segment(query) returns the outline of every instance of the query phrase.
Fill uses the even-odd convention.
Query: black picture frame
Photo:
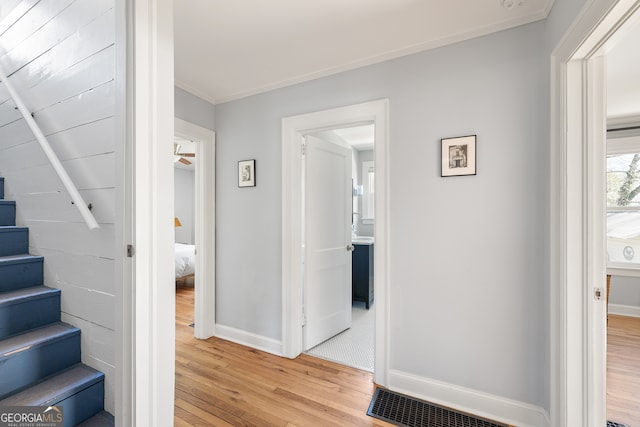
[[[477,135],[468,135],[457,137],[441,139],[441,177],[460,176],[476,175],[476,153],[477,149],[476,145]]]
[[[256,170],[255,166],[256,162],[254,158],[250,160],[243,160],[238,162],[238,188],[251,187],[256,187]]]

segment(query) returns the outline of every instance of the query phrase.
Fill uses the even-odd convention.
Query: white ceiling
[[[218,103],[435,47],[545,18],[555,0],[332,0],[312,1],[290,0],[174,0],[175,70],[176,85],[213,103]],[[640,56],[637,52],[640,41],[639,17],[635,23],[628,25],[616,42],[610,44],[607,54],[607,71],[608,117],[640,115]],[[516,3],[512,8],[503,7],[505,2]]]
[[[364,125],[342,128],[331,130],[334,134],[347,143],[354,149],[358,151],[369,150],[374,150],[374,124]]]
[[[217,103],[413,53],[546,18],[554,0],[325,0],[317,1],[285,0],[175,0],[174,4],[175,68],[176,85],[213,103]],[[504,2],[517,4],[510,8],[503,6]]]
[[[620,118],[640,115],[640,15],[618,34],[617,40],[613,41],[606,54],[607,74],[607,117],[612,118]]]

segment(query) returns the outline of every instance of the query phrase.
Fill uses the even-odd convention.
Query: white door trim
[[[115,418],[118,426],[127,427],[133,425],[133,371],[135,364],[132,348],[134,330],[133,321],[133,281],[134,264],[132,258],[127,257],[125,249],[127,244],[133,242],[133,132],[132,91],[127,89],[133,80],[129,78],[132,65],[127,63],[128,49],[132,41],[131,23],[127,16],[131,16],[132,4],[124,0],[115,0],[116,34],[116,134],[123,142],[117,145],[116,175],[117,183],[115,232],[116,262],[116,325],[115,329],[116,343],[115,382]]]
[[[194,315],[194,333],[196,338],[205,339],[214,336],[215,332],[215,135],[213,131],[175,117],[175,135],[191,140],[196,141],[195,174],[195,218],[196,272],[194,282],[195,292]]]
[[[550,334],[551,338],[551,425],[599,427],[605,424],[606,359],[606,300],[596,301],[593,296],[595,288],[604,288],[605,265],[604,246],[606,237],[604,231],[605,209],[604,205],[605,111],[603,66],[601,48],[617,30],[640,5],[640,0],[593,0],[588,4],[552,55],[551,102],[551,238],[550,282],[551,310]]]
[[[375,270],[374,290],[376,309],[375,356],[374,381],[382,386],[388,384],[388,343],[389,315],[388,298],[389,274],[388,259],[389,229],[388,200],[389,194],[388,155],[388,100],[384,99],[350,106],[284,118],[282,122],[282,296],[283,313],[282,348],[284,356],[294,358],[302,352],[302,217],[301,148],[302,136],[306,133],[358,123],[375,122],[375,149],[374,154],[376,167],[375,234],[376,241],[374,254]]]
[[[131,295],[133,300],[131,312],[124,314],[125,322],[129,321],[131,335],[123,342],[124,349],[134,361],[131,370],[130,390],[132,397],[130,403],[131,420],[118,420],[119,424],[140,427],[172,424],[174,415],[175,331],[174,231],[173,218],[174,202],[173,189],[174,83],[173,42],[173,3],[162,0],[139,0],[134,2],[127,2],[128,12],[126,69],[127,138],[132,150],[131,191],[125,210],[131,213],[130,227],[135,249]]]

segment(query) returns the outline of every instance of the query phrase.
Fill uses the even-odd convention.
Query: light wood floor
[[[332,363],[305,355],[292,360],[282,358],[219,339],[197,340],[193,337],[193,327],[187,326],[193,322],[193,288],[180,286],[176,295],[176,383],[175,426],[281,426],[285,427],[320,426],[391,426],[366,414],[374,388],[370,373]],[[625,424],[629,427],[640,427],[640,319],[610,315],[608,328],[607,419]]]
[[[609,315],[607,343],[607,419],[613,421],[625,424],[629,427],[640,427],[640,318],[629,317],[613,315]]]
[[[193,328],[187,326],[193,322],[193,288],[178,287],[176,298],[176,393],[174,422],[176,426],[276,426],[291,427],[300,426],[392,426],[366,415],[374,387],[370,373],[332,363],[306,355],[290,360],[215,338],[204,341],[193,338]]]

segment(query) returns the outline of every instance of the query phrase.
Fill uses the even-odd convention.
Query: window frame
[[[622,155],[640,153],[640,128],[636,128],[630,133],[628,132],[629,128],[607,130],[607,136],[606,159],[610,156]],[[640,277],[640,262],[635,265],[630,263],[616,262],[609,261],[607,256],[606,266],[607,265],[607,273],[616,275],[636,277]],[[610,207],[606,206],[606,214],[615,211],[635,211],[640,212],[640,206],[622,207]],[[608,231],[607,233],[607,242],[605,242],[606,248],[608,253]],[[605,214],[605,219],[609,216]],[[619,137],[616,133],[620,133]]]

